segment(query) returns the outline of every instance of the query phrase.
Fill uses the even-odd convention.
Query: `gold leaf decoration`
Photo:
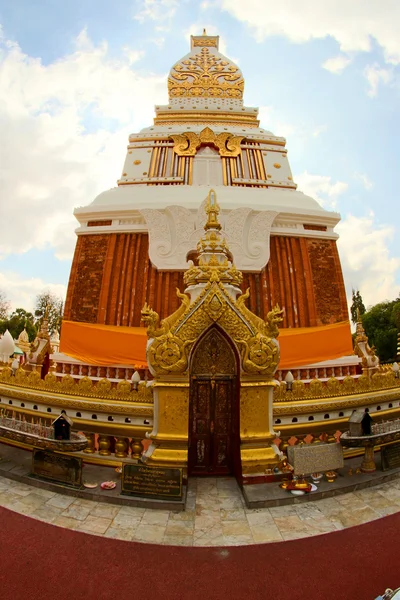
[[[243,99],[244,81],[243,76],[236,65],[211,52],[208,47],[202,47],[200,52],[178,63],[172,68],[168,82],[168,91],[170,97],[197,97],[228,98]]]
[[[229,157],[235,157],[239,155],[241,151],[241,143],[245,136],[236,136],[227,132],[223,132],[217,135],[211,128],[207,127],[201,131],[199,135],[193,132],[186,132],[182,134],[171,134],[170,137],[174,142],[174,152],[179,156],[194,156],[202,144],[209,144],[213,145],[218,149],[220,156]]]

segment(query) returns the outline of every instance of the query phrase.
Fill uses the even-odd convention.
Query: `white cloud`
[[[348,214],[336,228],[340,236],[338,245],[348,298],[351,302],[351,288],[359,289],[366,306],[370,306],[387,299],[392,300],[399,296],[400,286],[396,281],[396,275],[400,267],[400,257],[391,257],[388,245],[394,235],[394,228],[389,225],[378,226],[374,221],[373,215],[358,217]]]
[[[376,63],[367,66],[364,71],[364,75],[368,82],[370,87],[367,93],[370,97],[377,97],[378,88],[380,84],[389,84],[393,80],[394,74],[392,68],[387,68],[381,67]]]
[[[153,103],[156,98],[161,102],[166,98],[165,76],[141,73],[132,69],[131,64],[140,60],[141,52],[135,49],[126,49],[119,60],[109,58],[107,44],[93,45],[85,30],[77,37],[75,51],[45,66],[40,60],[24,54],[17,44],[4,41],[0,45],[0,221],[3,225],[0,240],[0,256],[13,252],[24,252],[33,247],[40,248],[52,246],[59,257],[71,257],[75,242],[74,228],[78,225],[72,216],[73,208],[90,203],[98,193],[114,185],[120,175],[124,160],[128,134],[150,124],[153,116]]]
[[[366,191],[367,191],[371,190],[374,184],[366,174],[355,172],[353,176],[354,176],[354,179],[358,181],[362,184]]]
[[[160,49],[164,47],[166,39],[164,38],[166,37],[158,36],[160,37],[152,38],[149,40]]]
[[[135,19],[142,23],[148,20],[159,21],[170,20],[174,16],[179,5],[179,0],[143,0],[139,3],[140,7],[139,11],[134,16]]]
[[[66,295],[66,286],[59,284],[55,284],[44,281],[39,278],[22,279],[17,273],[11,272],[0,273],[0,290],[4,291],[7,298],[10,302],[12,310],[19,308],[23,308],[28,311],[32,312],[35,307],[35,303],[37,295],[47,290],[64,299]]]
[[[260,106],[259,111],[260,127],[265,127],[265,130],[272,131],[275,135],[284,137],[290,140],[290,144],[293,149],[293,144],[299,143],[303,144],[305,140],[309,139],[311,137],[317,137],[328,130],[327,124],[321,124],[305,123],[297,121],[296,123],[288,122],[281,118],[279,108],[272,106]]]
[[[339,74],[351,63],[351,59],[345,55],[339,55],[326,60],[322,65],[323,68],[335,74]]]
[[[317,137],[321,134],[326,132],[328,130],[328,126],[325,124],[318,126],[314,129],[312,133],[313,137]]]
[[[145,52],[142,50],[133,50],[129,47],[125,46],[123,49],[124,54],[128,60],[128,64],[131,65],[140,60],[145,56]]]
[[[282,0],[278,3],[272,0],[218,0],[218,5],[234,17],[252,27],[259,41],[269,36],[283,36],[296,43],[303,43],[315,39],[332,38],[336,40],[342,52],[369,52],[373,47],[374,40],[382,47],[386,62],[394,64],[400,64],[400,37],[398,33],[398,25],[400,21],[400,2],[396,0],[351,0],[301,0]]]
[[[274,106],[260,106],[259,111],[260,127],[265,127],[268,131],[272,131],[275,135],[285,137],[294,136],[294,134],[299,135],[299,129],[302,126],[298,123],[294,124],[283,121],[280,117]]]
[[[301,191],[317,200],[323,207],[330,209],[336,209],[337,197],[347,191],[348,187],[347,183],[340,181],[333,183],[331,176],[313,175],[304,170],[304,172],[295,176],[294,179],[298,186],[298,190]]]

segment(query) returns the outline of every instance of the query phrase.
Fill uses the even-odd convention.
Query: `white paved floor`
[[[251,510],[246,508],[236,481],[227,478],[190,480],[186,512],[164,511],[114,505],[76,498],[33,487],[0,477],[0,505],[17,512],[58,526],[111,538],[169,545],[200,546],[229,546],[289,540],[326,533],[367,522],[400,511],[400,478],[378,486],[328,499],[288,506]]]

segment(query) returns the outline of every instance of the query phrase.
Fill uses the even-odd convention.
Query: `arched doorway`
[[[188,464],[188,475],[226,475],[238,472],[239,450],[239,416],[238,393],[238,358],[234,348],[225,336],[217,327],[213,327],[203,336],[194,349],[190,363],[189,443]]]

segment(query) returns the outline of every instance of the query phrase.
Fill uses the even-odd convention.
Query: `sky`
[[[348,296],[353,288],[359,289],[366,305],[397,298],[400,291],[400,217],[398,207],[398,178],[400,171],[400,2],[396,0],[252,0],[74,0],[64,3],[53,0],[0,0],[0,286],[14,307],[33,308],[37,294],[47,290],[65,296],[78,227],[72,209],[89,204],[101,192],[114,186],[122,171],[129,134],[151,125],[156,104],[167,103],[167,74],[172,65],[189,51],[189,36],[207,28],[207,34],[220,34],[220,50],[239,65],[245,77],[244,105],[259,107],[262,127],[286,138],[290,163],[298,189],[316,198],[326,209],[341,212],[342,220],[336,229],[340,237],[338,244]]]

